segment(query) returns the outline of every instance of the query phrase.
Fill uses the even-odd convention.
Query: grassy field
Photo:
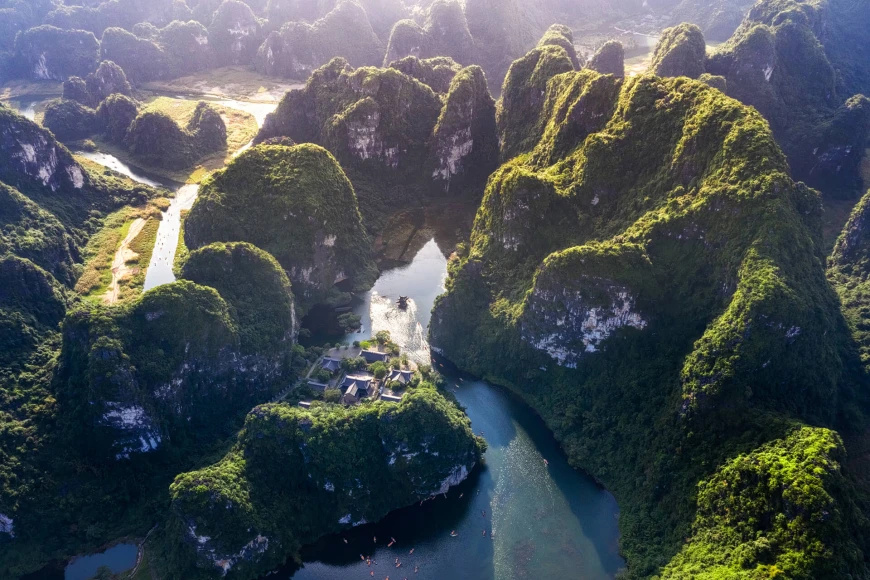
[[[180,171],[150,166],[133,157],[126,149],[107,142],[101,138],[94,138],[100,150],[115,156],[123,162],[140,168],[150,173],[182,183],[199,183],[210,173],[223,167],[237,151],[249,143],[257,135],[258,127],[256,119],[249,113],[212,103],[219,112],[227,127],[227,149],[201,159],[193,166]],[[186,127],[193,114],[198,102],[194,100],[180,99],[163,96],[157,96],[145,101],[145,110],[159,111],[168,115],[182,127]]]
[[[157,81],[144,84],[142,88],[149,91],[193,95],[201,95],[255,102],[277,102],[288,90],[305,86],[300,83],[287,83],[273,77],[264,76],[243,66],[229,66],[202,72],[198,74],[167,81]]]
[[[74,289],[87,300],[102,301],[112,281],[112,262],[122,242],[126,237],[134,220],[141,218],[147,220],[142,230],[130,244],[130,248],[137,254],[135,264],[131,264],[134,275],[119,281],[122,301],[141,292],[160,222],[161,212],[167,208],[170,200],[158,198],[144,207],[125,207],[107,217],[101,230],[90,239],[83,252],[84,269]]]
[[[12,80],[0,85],[0,100],[19,100],[23,98],[29,100],[35,99],[40,97],[49,98],[60,97],[63,92],[63,83],[54,81],[44,81]]]

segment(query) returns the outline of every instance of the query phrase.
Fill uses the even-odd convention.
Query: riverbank
[[[246,67],[240,66],[228,66],[166,81],[155,81],[143,84],[141,89],[157,93],[193,96],[200,96],[215,99],[228,99],[258,103],[277,103],[288,90],[304,87],[305,83],[286,82],[279,78],[262,75]]]

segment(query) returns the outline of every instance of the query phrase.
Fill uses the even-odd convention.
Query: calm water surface
[[[64,572],[64,580],[87,580],[93,578],[100,566],[107,566],[115,574],[131,569],[135,566],[138,552],[137,546],[133,544],[119,544],[99,554],[79,557],[72,561],[66,568]]]
[[[297,570],[289,567],[269,577],[296,580],[369,578],[373,569],[377,578],[436,580],[450,579],[509,580],[517,578],[591,580],[612,579],[624,563],[618,552],[618,508],[612,495],[598,487],[592,479],[572,469],[550,431],[528,406],[504,390],[470,378],[447,375],[457,397],[467,411],[476,432],[482,431],[489,445],[484,462],[466,482],[439,499],[394,512],[379,524],[362,526],[344,534],[327,537],[303,550],[304,567]],[[363,317],[364,332],[347,336],[347,340],[363,339],[384,328],[419,362],[428,362],[427,330],[434,300],[444,289],[447,260],[433,240],[426,244],[409,265],[385,272],[354,310]],[[393,305],[400,294],[414,299],[407,312],[400,311]],[[371,568],[360,560],[360,554],[373,557],[377,564]],[[385,545],[392,536],[398,541],[391,549]],[[403,565],[395,568],[396,557]],[[459,537],[449,536],[454,529]]]

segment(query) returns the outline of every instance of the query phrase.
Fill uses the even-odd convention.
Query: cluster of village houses
[[[411,383],[414,373],[414,369],[399,369],[391,368],[383,379],[378,379],[370,372],[363,370],[355,371],[342,375],[341,359],[361,357],[370,365],[379,362],[389,365],[390,355],[376,350],[352,349],[344,352],[344,356],[338,356],[335,351],[321,361],[320,368],[333,374],[336,378],[328,383],[322,383],[309,381],[308,386],[311,390],[322,394],[328,389],[339,389],[341,393],[340,403],[347,405],[357,404],[364,399],[377,399],[390,402],[400,402],[404,393],[395,393],[386,386],[396,382],[405,386]],[[303,401],[299,404],[304,407],[310,406],[310,402]]]

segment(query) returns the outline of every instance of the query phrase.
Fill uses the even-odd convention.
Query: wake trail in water
[[[371,295],[370,314],[373,333],[385,330],[390,332],[392,340],[400,346],[403,352],[407,354],[410,360],[418,364],[431,364],[430,348],[424,330],[417,317],[418,308],[416,303],[413,299],[409,300],[407,308],[403,310],[397,307],[392,298],[381,296],[376,292]]]

